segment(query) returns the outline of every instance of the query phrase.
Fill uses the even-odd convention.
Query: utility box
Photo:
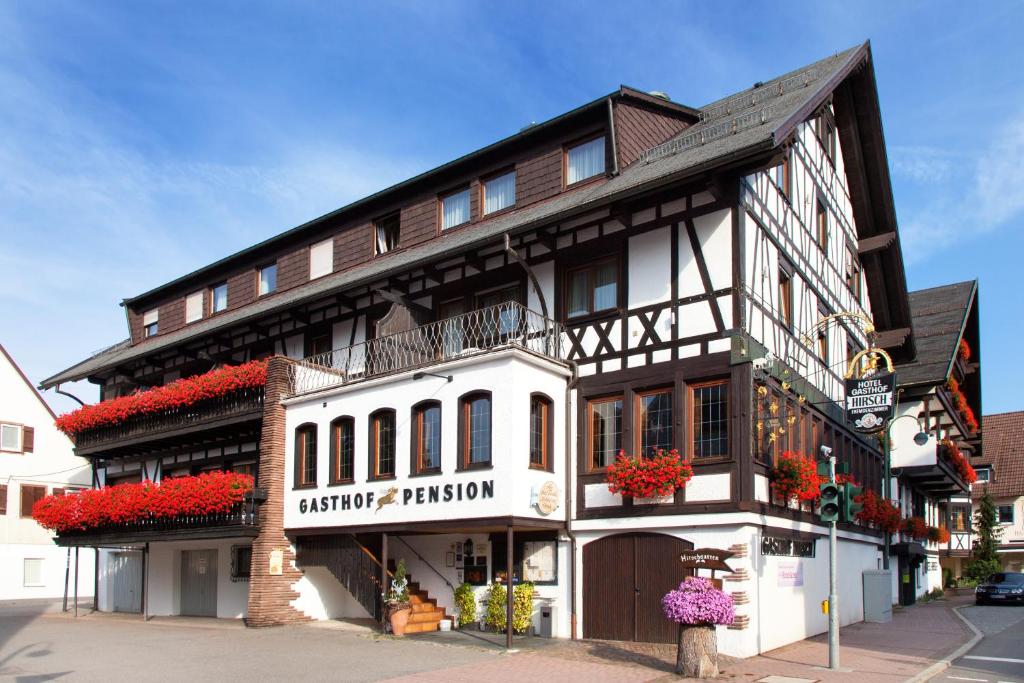
[[[892,594],[891,573],[887,570],[872,570],[863,572],[863,596],[864,622],[887,623],[892,621]]]
[[[556,613],[554,607],[550,605],[544,605],[540,607],[540,613],[539,636],[549,638],[554,637],[554,625]]]

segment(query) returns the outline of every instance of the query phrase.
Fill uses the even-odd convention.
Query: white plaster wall
[[[430,376],[414,381],[411,373],[369,381],[286,404],[285,528],[294,529],[333,527],[401,522],[451,520],[513,515],[521,517],[546,518],[531,505],[531,491],[553,480],[564,502],[564,397],[567,369],[522,352],[510,350],[432,367],[434,373],[454,375],[453,383]],[[492,391],[492,468],[457,472],[458,409],[460,396],[475,390]],[[411,406],[427,398],[442,402],[442,474],[410,477]],[[397,442],[396,479],[368,482],[368,423],[370,414],[383,407],[396,410]],[[541,392],[552,399],[553,473],[529,468],[528,426],[530,393]],[[345,414],[355,419],[355,484],[328,486],[330,421]],[[294,429],[309,421],[318,425],[318,488],[294,490]],[[462,501],[416,503],[415,493],[421,488],[426,499],[432,486],[442,493],[447,485],[463,487]],[[374,504],[357,509],[342,510],[342,496],[357,496],[374,495]],[[396,503],[377,510],[376,501],[392,487],[399,489]],[[493,482],[493,498],[481,497],[483,482]],[[301,503],[317,500],[318,511],[301,512]],[[479,494],[471,501],[465,491],[473,483]],[[564,518],[564,503],[550,516]],[[331,509],[320,510],[325,499]]]
[[[0,600],[56,598],[63,596],[65,585],[65,568],[67,564],[67,549],[51,544],[0,544]],[[90,548],[79,550],[78,598],[91,597],[94,591],[94,551]],[[26,586],[24,580],[24,562],[26,558],[42,558],[42,586]],[[69,600],[74,594],[75,552],[72,548],[68,581],[68,590]]]
[[[664,227],[630,237],[628,252],[629,256],[628,271],[628,308],[636,308],[670,300],[671,290],[671,246],[670,227]]]
[[[290,604],[314,620],[326,620],[342,618],[373,618],[341,584],[327,568],[314,566],[303,568],[304,577],[291,586],[300,596]]]

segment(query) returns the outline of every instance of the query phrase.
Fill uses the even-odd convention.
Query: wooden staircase
[[[412,575],[407,573],[409,598],[412,611],[406,629],[406,633],[438,632],[440,620],[448,618],[444,607],[438,607],[436,599],[429,597],[428,592],[422,589],[419,583],[412,580]],[[389,570],[394,572],[394,561],[389,561]]]

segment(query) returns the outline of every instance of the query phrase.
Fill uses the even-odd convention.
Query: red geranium
[[[42,526],[60,533],[93,529],[115,524],[148,520],[169,519],[190,515],[198,516],[228,512],[253,488],[253,477],[247,474],[215,471],[193,476],[166,479],[158,483],[148,482],[120,484],[104,488],[84,490],[78,493],[57,496],[48,495],[33,506],[32,516]]]
[[[939,526],[938,527],[932,526],[928,526],[928,540],[940,544],[948,543],[950,539],[950,532],[945,527]]]
[[[817,462],[812,458],[790,450],[782,453],[772,470],[770,476],[772,490],[787,503],[794,498],[800,501],[814,501],[820,496],[820,485],[827,480],[817,474]]]
[[[638,498],[673,495],[676,490],[684,487],[693,474],[691,464],[681,457],[676,448],[666,452],[661,448],[653,458],[631,458],[620,452],[614,463],[607,468],[606,479],[610,492]]]
[[[864,492],[858,499],[863,507],[856,517],[859,521],[877,526],[881,530],[891,534],[899,531],[901,524],[901,515],[899,509],[891,502],[869,489]]]
[[[972,354],[972,350],[966,340],[961,339],[959,345],[958,352],[960,357],[964,362],[968,362],[970,359]]]
[[[953,440],[945,439],[941,442],[940,447],[944,449],[951,463],[957,471],[960,477],[968,484],[972,484],[977,481],[977,473],[967,458]]]
[[[226,395],[239,390],[264,386],[266,382],[266,361],[252,361],[238,366],[227,366],[193,377],[178,380],[166,385],[83,407],[59,417],[55,423],[58,428],[72,438],[83,431],[117,424],[133,416],[151,414],[192,405],[201,401]]]
[[[965,394],[960,388],[959,384],[955,378],[951,377],[946,380],[946,387],[950,395],[951,400],[955,409],[960,413],[968,430],[972,433],[977,431],[979,424]]]
[[[902,525],[902,531],[906,534],[918,540],[923,540],[929,537],[928,526],[923,518],[916,516],[904,519]]]

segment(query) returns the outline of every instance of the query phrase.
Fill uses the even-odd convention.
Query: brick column
[[[274,356],[268,362],[261,438],[260,443],[259,486],[267,490],[267,499],[261,506],[259,512],[260,532],[254,540],[248,601],[247,625],[256,627],[278,625],[310,620],[290,604],[299,594],[291,588],[304,574],[293,566],[295,555],[283,529],[285,470],[285,410],[279,401],[289,385],[288,371],[291,361],[283,356]],[[282,574],[270,575],[270,557],[276,550],[283,554]]]

